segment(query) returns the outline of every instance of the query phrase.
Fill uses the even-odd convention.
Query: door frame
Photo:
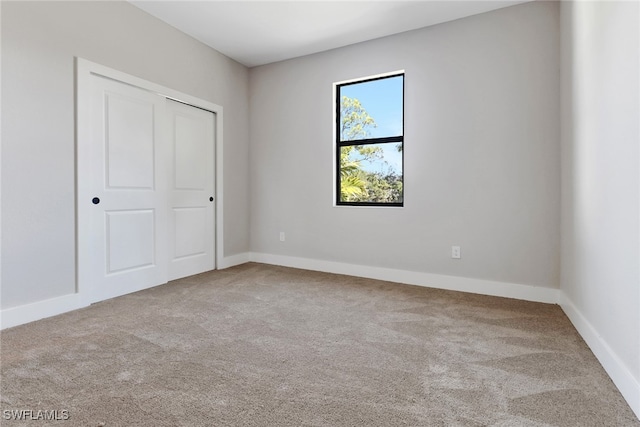
[[[82,270],[82,265],[87,265],[88,253],[85,247],[86,241],[79,237],[88,231],[81,229],[80,217],[91,207],[87,200],[81,204],[79,200],[80,194],[86,193],[89,183],[80,181],[79,176],[86,176],[90,173],[87,160],[88,149],[91,145],[91,82],[92,76],[99,76],[133,86],[167,98],[209,111],[214,113],[215,127],[214,143],[215,163],[215,186],[214,191],[215,203],[214,218],[215,226],[214,246],[215,244],[214,270],[222,264],[224,238],[223,203],[223,107],[219,105],[108,67],[87,60],[76,56],[76,112],[76,153],[75,187],[76,216],[75,220],[76,260],[76,291],[83,306],[90,304],[91,286],[88,274]]]

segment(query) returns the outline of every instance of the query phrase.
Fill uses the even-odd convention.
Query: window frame
[[[334,198],[335,206],[370,207],[404,207],[405,181],[404,153],[405,105],[405,70],[401,70],[393,72],[335,83],[335,95],[334,99],[335,107],[335,143],[334,176],[335,186],[334,190],[335,194]],[[378,144],[389,144],[391,143],[402,143],[402,202],[357,202],[341,201],[341,171],[340,167],[341,147]],[[392,136],[342,141],[340,137],[341,121],[341,87],[348,86],[391,78],[402,76],[402,134],[399,136]]]

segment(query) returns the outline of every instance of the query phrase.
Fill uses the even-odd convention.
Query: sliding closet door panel
[[[78,202],[89,206],[80,212],[88,212],[88,218],[79,218],[79,238],[88,238],[90,251],[83,259],[91,259],[79,266],[80,274],[90,278],[92,302],[98,301],[165,283],[167,279],[167,251],[166,230],[168,226],[166,144],[163,140],[165,107],[165,98],[135,87],[97,76],[92,76],[93,95],[91,108],[92,130],[88,157],[81,157],[79,161],[90,159],[91,168],[79,168],[88,172],[88,176],[78,176],[83,180],[90,180],[79,194]]]
[[[214,113],[167,99],[169,148],[172,154],[169,169],[169,201],[170,205],[169,224],[169,280],[176,279],[214,269],[214,239],[215,221],[214,168],[215,122]]]

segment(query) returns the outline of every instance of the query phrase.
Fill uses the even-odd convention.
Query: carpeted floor
[[[1,332],[0,425],[133,426],[640,426],[638,421],[600,365],[558,306],[402,285],[385,282],[257,264],[246,265],[194,276],[163,286],[95,304],[91,307]],[[27,423],[7,420],[9,410],[56,411],[59,418],[68,415],[68,421]]]

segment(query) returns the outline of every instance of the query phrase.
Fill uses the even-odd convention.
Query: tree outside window
[[[336,160],[337,164],[336,191],[337,205],[390,206],[403,206],[403,98],[404,74],[395,75],[346,83],[337,85],[336,109],[337,113],[337,147]]]

